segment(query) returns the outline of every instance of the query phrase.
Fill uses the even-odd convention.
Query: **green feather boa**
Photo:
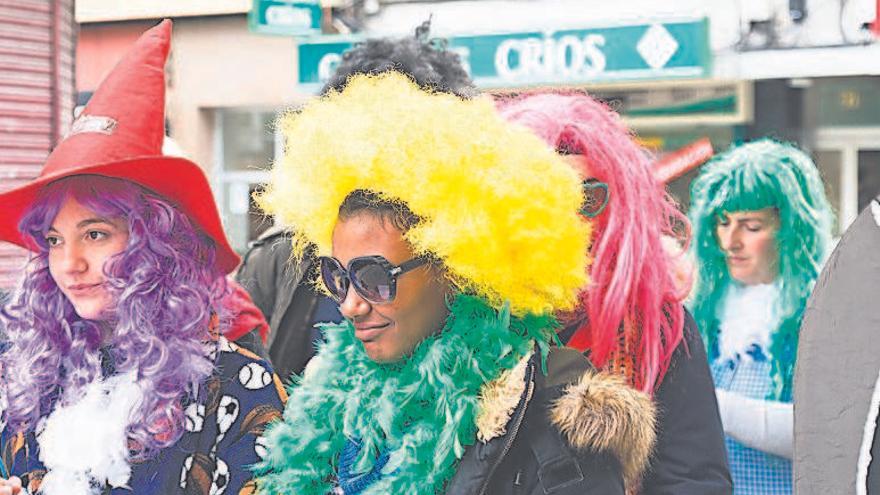
[[[453,302],[443,331],[426,339],[415,348],[413,355],[391,365],[375,363],[366,355],[349,322],[322,325],[326,340],[300,379],[292,385],[283,421],[270,425],[265,435],[268,455],[256,468],[260,493],[295,493],[299,495],[322,495],[330,492],[339,454],[348,438],[359,438],[364,446],[357,460],[357,470],[362,473],[370,470],[379,452],[387,451],[391,456],[381,479],[366,490],[364,494],[413,493],[414,486],[423,494],[439,494],[454,473],[466,446],[473,444],[476,438],[475,420],[481,387],[515,365],[538,345],[545,358],[557,323],[549,316],[511,317],[508,307],[496,312],[483,299],[460,294]]]

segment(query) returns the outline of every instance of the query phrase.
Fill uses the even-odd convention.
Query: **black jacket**
[[[294,262],[291,258],[291,240],[289,235],[281,229],[273,228],[266,232],[252,244],[236,274],[236,281],[246,289],[257,307],[261,310],[269,324],[270,330],[267,344],[270,360],[278,376],[286,381],[292,373],[301,373],[308,361],[314,356],[315,350],[311,319],[320,297],[309,281],[313,258],[307,255],[302,261]]]
[[[880,428],[875,428],[871,448],[870,450],[871,458],[868,468],[865,483],[866,493],[869,495],[873,495],[880,494],[880,466],[878,466],[878,459],[880,459],[880,437]]]
[[[654,396],[654,400],[657,411],[657,439],[648,469],[642,480],[640,495],[727,495],[733,492],[722,428],[715,392],[704,345],[692,316],[685,310],[684,338],[674,353],[668,370]],[[560,333],[560,338],[566,343],[581,321]]]
[[[641,495],[727,495],[734,491],[729,469],[723,430],[705,348],[693,318],[686,311],[683,341],[675,351],[669,368],[654,398],[658,414],[657,442],[650,463],[650,467],[643,480]]]
[[[542,373],[539,356],[532,356],[525,365],[524,378],[513,371],[501,379],[508,381],[495,388],[508,393],[483,394],[483,397],[496,397],[495,401],[484,400],[481,404],[481,415],[488,411],[503,412],[496,421],[478,421],[479,441],[467,449],[446,491],[446,495],[552,494],[556,495],[625,494],[625,480],[633,486],[645,465],[654,437],[654,411],[649,397],[626,386],[619,377],[593,371],[587,359],[575,350],[554,347],[547,359],[547,374]],[[512,411],[506,410],[504,398],[512,395],[518,401]],[[510,382],[521,384],[513,388]]]

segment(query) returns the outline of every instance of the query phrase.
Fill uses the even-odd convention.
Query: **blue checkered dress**
[[[790,460],[750,448],[727,436],[725,440],[728,451],[730,469],[734,485],[734,495],[792,495],[792,465]],[[715,359],[711,364],[711,371],[717,388],[737,393],[750,398],[764,399],[772,389],[771,364],[756,345],[749,354],[754,359]],[[790,393],[786,393],[785,401],[791,402]]]

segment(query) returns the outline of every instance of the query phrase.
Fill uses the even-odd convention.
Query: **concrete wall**
[[[157,19],[167,17],[236,14],[249,12],[252,0],[103,0],[77,0],[75,7],[76,22],[86,23],[142,19]]]
[[[80,29],[76,49],[76,83],[77,91],[94,91],[100,83],[122,57],[127,52],[142,33],[156,24],[154,20],[95,24],[87,24]]]
[[[218,17],[184,18],[175,20],[171,58],[168,69],[169,81],[167,115],[171,135],[188,156],[205,168],[210,173],[214,165],[213,146],[214,109],[220,108],[249,107],[276,109],[297,104],[308,97],[297,90],[296,45],[292,38],[259,35],[248,32],[246,16],[222,16]]]

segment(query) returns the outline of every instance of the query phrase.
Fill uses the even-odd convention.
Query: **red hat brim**
[[[185,214],[216,243],[216,266],[224,273],[230,273],[238,266],[240,259],[237,253],[231,248],[223,230],[221,219],[206,176],[199,166],[185,158],[166,156],[147,156],[62,170],[58,173],[44,175],[25,185],[0,194],[0,240],[4,240],[33,251],[35,248],[18,229],[18,224],[28,208],[33,204],[40,190],[50,183],[69,176],[91,174],[132,181],[150,190],[175,205]]]

